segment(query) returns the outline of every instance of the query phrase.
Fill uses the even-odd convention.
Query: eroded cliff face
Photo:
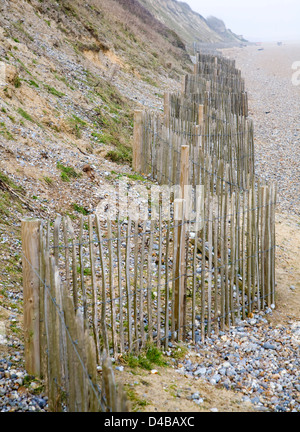
[[[196,42],[215,43],[233,41],[241,42],[240,41],[239,37],[233,34],[231,31],[227,30],[223,22],[223,24],[221,32],[211,26],[209,22],[202,16],[198,13],[193,11],[187,3],[174,0],[139,0],[145,7],[149,9],[155,17],[177,33],[183,41],[189,44]]]
[[[87,214],[95,208],[117,176],[131,172],[133,121],[134,109],[145,106],[158,110],[163,107],[163,95],[165,91],[175,91],[179,88],[181,76],[192,71],[192,63],[179,36],[160,22],[135,0],[123,3],[117,0],[92,0],[85,2],[78,0],[1,0],[0,5],[0,234],[8,239],[1,247],[6,253],[0,264],[0,273],[5,276],[5,268],[9,266],[10,255],[18,252],[20,236],[20,219],[27,215],[53,220],[57,214],[68,214],[75,218],[81,213]],[[15,272],[11,278],[16,287],[20,286],[21,272]]]

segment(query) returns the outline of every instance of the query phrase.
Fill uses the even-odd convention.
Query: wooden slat
[[[60,340],[60,329],[59,312],[56,300],[59,295],[59,282],[58,273],[55,262],[55,257],[49,257],[50,288],[49,295],[50,296],[48,305],[50,314],[49,315],[49,350],[48,354],[50,361],[49,394],[49,407],[51,411],[62,411],[61,400],[61,388],[62,390],[60,348],[59,344]]]
[[[223,245],[224,251],[224,281],[225,303],[225,321],[227,326],[231,325],[230,324],[230,307],[229,296],[228,275],[229,277],[228,268],[228,214],[229,204],[228,206],[229,196],[228,173],[228,165],[226,168],[226,172],[225,176],[226,180],[225,185],[224,208],[224,241]]]
[[[201,324],[200,329],[201,327],[201,338],[202,342],[204,342],[206,334],[205,324],[206,310],[206,290],[205,283],[206,261],[205,246],[207,231],[207,223],[206,223],[208,211],[207,210],[207,203],[205,200],[204,207],[204,221],[202,231],[202,246],[201,269]]]
[[[218,282],[219,268],[218,252],[219,248],[218,249],[219,242],[219,221],[217,216],[213,221],[214,233],[214,258],[213,262],[214,266],[214,287],[215,291],[214,302],[215,300],[214,309],[214,330],[216,335],[220,334],[219,333],[219,321],[218,323],[219,315],[218,311],[219,309],[219,289],[218,285],[220,284]]]
[[[116,297],[115,293],[114,280],[114,263],[113,246],[113,242],[111,222],[110,218],[108,216],[107,223],[108,246],[109,252],[109,281],[110,301],[111,321],[112,341],[113,353],[116,357],[118,351],[117,346],[116,318],[116,310],[115,301],[116,303],[115,297]]]
[[[139,312],[140,324],[141,344],[141,349],[145,346],[145,342],[146,342],[145,338],[144,321],[144,268],[145,254],[146,232],[147,221],[146,220],[143,222],[141,236],[142,234],[141,255],[140,269],[139,290]]]
[[[40,277],[39,300],[39,316],[40,326],[39,330],[40,368],[40,372],[41,378],[47,381],[47,356],[46,352],[47,342],[46,326],[45,305],[45,297],[47,289],[46,282],[46,266],[45,261],[46,243],[45,234],[41,225],[39,232],[40,236],[39,240],[40,256],[39,267],[40,265]]]
[[[153,274],[152,265],[152,261],[153,239],[153,234],[155,225],[154,220],[151,220],[150,232],[149,237],[148,257],[147,264],[147,304],[148,326],[148,341],[151,343],[153,340],[153,326],[152,305],[152,278]]]
[[[81,310],[77,309],[75,313],[76,342],[77,351],[76,355],[78,359],[78,366],[76,384],[76,408],[78,412],[88,412],[88,380],[89,378],[87,372],[87,353],[85,349],[85,345],[84,336],[85,338],[83,315]]]
[[[118,233],[117,245],[118,279],[119,304],[119,330],[120,346],[120,350],[121,354],[123,354],[125,349],[124,340],[124,334],[123,313],[124,299],[123,299],[122,276],[122,265],[121,242],[121,223],[118,215],[117,227]]]
[[[265,241],[266,259],[266,277],[267,297],[267,304],[269,308],[271,305],[271,245],[271,218],[270,195],[270,191],[269,187],[266,187],[266,200],[265,198],[266,204],[266,210],[265,214],[266,222],[266,237]]]
[[[253,215],[251,207],[251,189],[248,194],[248,198],[247,219],[247,247],[246,251],[247,261],[247,283],[248,305],[248,314],[252,313],[253,306],[252,301],[252,271],[251,267],[252,259],[251,261],[252,249],[252,215]]]
[[[84,274],[84,265],[83,244],[84,238],[83,240],[84,223],[83,216],[81,216],[80,219],[80,224],[79,245],[79,253],[80,275],[80,282],[82,295],[82,299],[84,314],[87,314],[87,298],[85,285]],[[73,290],[73,294],[74,306],[76,310],[78,306],[78,294],[76,290]]]
[[[99,250],[99,254],[101,270],[101,276],[102,274],[101,281],[102,285],[101,294],[101,331],[102,329],[101,337],[102,335],[104,349],[108,350],[109,345],[107,329],[106,316],[107,295],[106,274],[106,267],[104,259],[103,246],[102,232],[98,215],[96,215],[95,218],[96,228],[98,240]],[[96,350],[98,350],[96,342]]]
[[[173,258],[172,262],[173,266],[172,275],[172,289],[171,310],[171,334],[172,342],[175,338],[175,330],[176,332],[175,323],[175,297],[176,275],[176,267],[178,243],[178,231],[177,227],[178,221],[174,221],[173,230]],[[174,205],[174,212],[175,210],[175,203]]]
[[[69,230],[70,238],[71,238],[72,258],[72,291],[73,293],[74,307],[76,311],[78,308],[78,291],[77,270],[77,261],[76,240],[74,228],[70,219],[68,215],[67,217],[67,222]],[[83,306],[83,315],[85,326],[86,329],[87,327],[87,311],[86,304],[84,308]]]
[[[271,273],[271,291],[272,289],[271,297],[271,301],[275,306],[275,289],[276,279],[275,270],[276,248],[276,231],[275,214],[277,195],[277,185],[273,183],[272,188],[272,193],[271,197],[272,203],[270,210],[272,214],[271,215],[271,237],[272,235],[271,242],[272,252]]]
[[[170,296],[169,267],[170,236],[171,226],[170,220],[169,218],[168,222],[166,234],[166,245],[164,262],[165,266],[165,312],[164,316],[165,324],[165,333],[164,346],[166,351],[168,350],[169,336],[169,327],[170,329],[169,321],[170,317],[169,304]]]
[[[265,190],[265,186],[261,186],[261,208],[260,217],[261,215],[260,225],[261,241],[260,246],[261,268],[261,307],[264,308],[265,298],[266,294],[265,277],[265,222],[266,200]]]
[[[88,330],[85,330],[85,334],[84,339],[85,347],[87,358],[87,370],[89,378],[88,383],[87,393],[88,391],[87,400],[87,412],[95,412],[104,411],[104,405],[101,396],[98,391],[96,384],[97,378],[97,374],[96,351],[95,344],[93,338],[89,334]]]
[[[55,221],[54,224],[53,243],[54,251],[55,263],[58,267],[59,259],[59,237],[61,220],[62,220],[61,216],[58,216]]]
[[[139,298],[138,291],[138,265],[139,265],[138,261],[139,239],[139,225],[137,220],[135,221],[134,222],[134,269],[133,292],[133,304],[134,326],[134,345],[133,347],[136,352],[138,351],[138,338],[139,340],[138,331],[138,296]]]
[[[220,270],[221,282],[221,309],[220,326],[222,331],[226,330],[225,329],[225,284],[224,280],[225,270],[225,255],[226,251],[225,242],[225,233],[224,229],[225,225],[225,197],[223,193],[223,186],[225,182],[222,181],[221,190],[222,193],[221,198],[221,213],[220,222],[221,226],[220,231],[220,266],[221,272]]]
[[[242,246],[241,244],[242,250],[242,319],[244,320],[246,317],[245,305],[246,283],[246,208],[247,196],[245,192],[243,194],[243,199],[242,220]]]
[[[235,325],[235,309],[234,294],[235,272],[235,264],[236,256],[235,249],[236,245],[235,230],[236,223],[235,222],[235,193],[233,193],[231,197],[231,201],[230,232],[230,250],[231,248],[230,257],[230,264],[231,262],[230,271],[230,307],[231,315],[230,313],[232,325]]]
[[[241,260],[241,236],[240,232],[241,226],[240,228],[241,222],[241,197],[239,193],[236,194],[235,218],[235,240],[236,238],[235,245],[235,265],[234,263],[235,270],[235,274],[236,300],[236,315],[239,320],[241,317],[241,306],[240,289],[239,271]]]
[[[89,237],[89,249],[90,257],[91,273],[92,295],[92,325],[94,338],[96,347],[97,357],[97,363],[100,359],[100,344],[99,340],[98,319],[98,308],[97,304],[98,298],[98,292],[96,276],[95,265],[94,248],[93,223],[93,219],[92,215],[88,215]]]
[[[162,206],[160,201],[159,204],[159,218],[158,237],[159,235],[158,242],[158,264],[157,297],[157,346],[160,347],[161,345],[161,308],[162,276],[162,231],[163,227],[162,226]]]
[[[207,238],[208,242],[208,305],[207,303],[208,309],[208,317],[207,332],[207,336],[210,337],[211,335],[212,312],[212,253],[213,239],[212,241],[213,212],[212,202],[210,202],[210,194],[209,196],[209,202],[208,207],[209,205],[208,224],[208,234]]]
[[[68,226],[66,217],[63,217],[62,221],[63,229],[64,247],[65,257],[65,270],[66,284],[68,291],[70,288],[70,260],[69,245],[68,230]]]
[[[102,374],[103,386],[102,386],[105,392],[106,400],[107,410],[112,412],[115,410],[116,396],[116,387],[113,373],[112,369],[112,365],[111,361],[106,352],[104,352],[103,355],[102,368],[103,372]]]
[[[134,129],[133,150],[133,169],[137,172],[141,172],[142,158],[141,160],[142,156],[143,134],[143,112],[137,109],[134,113]]]
[[[196,224],[196,228],[194,233],[195,237],[194,239],[193,258],[193,263],[192,270],[193,268],[192,281],[192,337],[194,344],[196,341],[196,303],[197,281],[197,255],[198,247],[197,249],[198,239],[198,231],[197,222]],[[196,220],[198,220],[198,214],[196,214]]]
[[[40,278],[40,236],[41,222],[37,219],[23,219],[21,225],[22,251],[23,257],[22,261],[23,271],[24,320],[23,321],[24,327],[25,349],[25,366],[27,371],[34,375],[40,376],[40,335],[39,312]]]
[[[127,231],[126,240],[126,250],[125,265],[126,277],[125,275],[126,283],[127,308],[127,314],[128,336],[128,349],[131,353],[133,346],[132,323],[132,295],[131,291],[130,270],[130,261],[131,239],[131,220],[129,216],[128,219]]]

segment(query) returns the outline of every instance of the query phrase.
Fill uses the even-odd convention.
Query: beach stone
[[[205,367],[201,367],[203,368],[198,368],[194,373],[195,376],[201,375],[205,375],[207,370],[207,368]]]
[[[276,350],[276,347],[272,344],[268,342],[267,342],[262,345],[264,349],[272,350]]]

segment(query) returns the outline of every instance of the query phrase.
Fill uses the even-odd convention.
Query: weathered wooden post
[[[178,333],[178,340],[182,339],[184,320],[184,313],[185,307],[184,303],[185,299],[184,286],[185,264],[185,239],[186,235],[185,216],[186,203],[188,198],[185,194],[185,186],[188,186],[189,180],[189,145],[182,145],[181,148],[180,175],[181,200],[177,203],[181,205],[181,209],[178,209],[177,231],[178,247],[176,253],[175,285],[175,302],[174,306],[175,324],[175,329]]]
[[[21,226],[21,230],[23,261],[23,275],[24,327],[25,351],[25,368],[28,373],[36,376],[40,376],[40,336],[39,297],[40,281],[39,277],[40,271],[40,231],[41,221],[37,219],[23,219]]]
[[[215,82],[217,81],[218,74],[218,70],[215,66],[213,73],[213,77]]]
[[[143,127],[143,111],[139,110],[135,110],[134,115],[134,121],[133,144],[133,161],[132,159],[133,170],[139,173],[141,173],[142,161]]]
[[[198,124],[201,128],[202,131],[204,119],[204,105],[199,105]]]
[[[186,93],[187,89],[187,83],[188,77],[189,76],[186,75],[182,76],[181,89],[181,93],[184,94]]]
[[[165,125],[168,129],[169,128],[170,122],[170,93],[166,92],[164,94],[164,113]]]

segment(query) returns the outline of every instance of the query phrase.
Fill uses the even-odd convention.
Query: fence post
[[[142,162],[142,147],[143,141],[143,111],[139,110],[135,110],[134,115],[134,122],[133,145],[133,170],[139,173],[141,172]]]
[[[176,258],[175,279],[175,302],[174,306],[175,328],[178,332],[178,340],[182,339],[184,321],[185,301],[184,283],[185,281],[184,274],[185,276],[185,247],[186,227],[184,223],[185,219],[185,213],[184,208],[187,208],[186,203],[185,188],[188,184],[189,180],[189,145],[182,145],[181,148],[180,171],[180,184],[182,201],[181,199],[182,208],[177,222],[177,230],[178,248],[176,252],[177,256]]]
[[[187,79],[188,79],[187,75],[183,75],[185,76],[182,76],[181,87],[181,93],[184,94],[186,93],[187,89]]]
[[[39,277],[40,271],[40,231],[41,221],[37,219],[28,219],[22,220],[21,226],[21,230],[23,261],[23,275],[24,327],[25,351],[25,367],[28,373],[36,376],[40,376],[40,343],[39,328],[40,324],[39,309],[39,299],[40,281]]]
[[[199,115],[198,124],[201,128],[201,132],[200,132],[201,134],[203,129],[204,115],[204,105],[199,105],[199,112],[198,117]]]
[[[166,92],[164,94],[164,113],[165,125],[168,129],[169,128],[170,122],[170,93]]]

